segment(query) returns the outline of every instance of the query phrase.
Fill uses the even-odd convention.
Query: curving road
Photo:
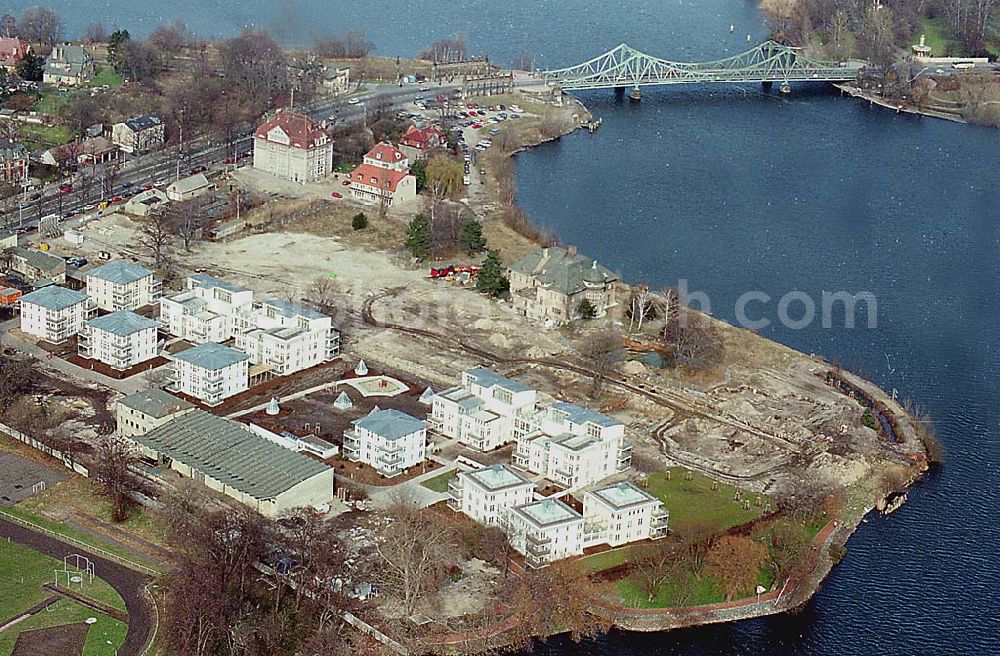
[[[0,519],[0,538],[8,538],[22,545],[61,560],[66,554],[75,553],[88,557],[94,564],[97,576],[103,579],[120,594],[125,603],[129,619],[125,641],[117,653],[121,656],[141,656],[154,634],[155,623],[154,609],[150,604],[144,588],[152,581],[146,576],[75,546],[7,521]]]

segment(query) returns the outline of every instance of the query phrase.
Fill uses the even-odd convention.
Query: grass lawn
[[[692,606],[716,603],[724,601],[724,595],[711,577],[703,576],[699,579],[692,576],[683,582],[683,587],[676,582],[669,582],[661,586],[650,603],[647,593],[631,577],[617,582],[616,586],[623,604],[627,607],[650,608],[662,608],[684,606]]]
[[[664,472],[648,476],[646,491],[660,499],[669,511],[669,526],[672,531],[683,533],[686,528],[702,522],[710,525],[717,532],[755,519],[763,514],[763,504],[768,500],[763,498],[761,507],[752,504],[750,510],[744,510],[742,502],[734,501],[736,487],[720,482],[717,490],[711,490],[713,480],[694,471],[692,480],[685,480],[686,469],[679,467],[670,468],[670,481]],[[755,501],[758,495],[748,492],[743,498]]]
[[[66,101],[67,95],[56,90],[52,89],[44,92],[37,101],[33,107],[33,111],[47,115],[55,115],[62,104]]]
[[[954,56],[962,56],[966,53],[961,43],[953,38],[949,35],[947,22],[941,18],[924,18],[921,22],[921,26],[922,32],[925,36],[925,43],[932,48],[932,55],[936,57],[948,56],[950,46]]]
[[[119,647],[123,644],[127,631],[127,625],[110,617],[67,599],[61,599],[45,610],[19,623],[0,634],[0,656],[9,656],[12,652],[20,632],[80,622],[93,616],[97,621],[89,628],[82,656],[115,656]]]
[[[579,561],[581,566],[588,572],[599,572],[616,567],[628,561],[631,554],[631,547],[623,547],[602,552],[584,557]]]
[[[52,595],[41,588],[42,584],[54,581],[54,570],[63,568],[62,561],[33,550],[13,542],[0,542],[0,589],[4,590],[4,594],[0,597],[0,619],[7,619]],[[121,597],[111,586],[96,576],[92,583],[85,579],[80,593],[124,611],[126,607]],[[66,584],[64,579],[62,585]]]
[[[424,487],[438,493],[446,493],[448,490],[448,483],[455,475],[455,471],[449,471],[421,482],[420,484]]]
[[[61,125],[48,126],[28,123],[19,123],[18,130],[23,142],[24,141],[36,147],[50,147],[64,144],[68,142],[72,139],[73,135],[70,129]]]
[[[348,173],[352,171],[357,167],[358,163],[344,162],[340,162],[335,164],[333,168],[333,172],[344,173]]]
[[[100,70],[85,86],[94,87],[106,85],[112,88],[116,88],[123,84],[123,80],[121,76],[116,73],[112,67],[108,66]]]

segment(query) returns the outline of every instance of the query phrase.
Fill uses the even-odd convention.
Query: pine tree
[[[588,299],[584,298],[580,302],[577,307],[577,312],[580,318],[586,320],[590,320],[596,318],[596,309],[592,303]]]
[[[29,50],[17,66],[17,72],[18,76],[27,81],[42,81],[45,67],[45,59],[40,55],[36,54],[33,50]]]
[[[484,250],[486,246],[486,240],[482,232],[482,224],[473,216],[467,216],[462,222],[460,226],[459,244],[468,254],[472,255],[480,252]]]
[[[121,75],[125,69],[124,50],[124,44],[131,39],[128,29],[116,29],[110,36],[107,51],[107,59],[117,73]]]
[[[432,239],[430,222],[427,216],[423,214],[417,214],[410,222],[408,226],[405,246],[414,257],[421,259],[425,258],[430,254],[432,246]]]
[[[502,265],[499,258],[499,252],[495,250],[490,250],[487,255],[480,269],[477,279],[477,288],[495,298],[498,298],[506,294],[509,290],[509,281],[506,276]]]
[[[421,160],[415,160],[410,166],[410,174],[415,177],[416,187],[417,194],[419,193],[425,188],[427,181],[426,164]]]
[[[368,217],[362,212],[360,212],[354,216],[352,220],[352,228],[357,231],[367,228],[368,224]]]

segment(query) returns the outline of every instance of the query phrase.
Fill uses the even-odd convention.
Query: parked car
[[[360,103],[359,99],[357,98],[351,98],[348,100],[348,104],[352,105],[356,105]]]
[[[342,183],[343,186],[350,186],[350,180],[348,179],[349,180],[344,180]]]
[[[331,196],[335,199],[342,199],[343,195],[337,191],[333,191],[332,193],[331,191]]]

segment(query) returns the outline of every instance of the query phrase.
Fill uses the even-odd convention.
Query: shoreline
[[[842,550],[870,512],[885,504],[885,500],[904,494],[929,470],[926,452],[915,430],[912,417],[886,392],[874,383],[854,374],[840,371],[842,382],[861,391],[875,405],[886,409],[887,418],[901,443],[917,444],[924,455],[923,460],[909,464],[906,481],[900,487],[883,494],[867,494],[863,504],[830,521],[817,535],[813,542],[815,565],[798,581],[785,581],[783,586],[759,596],[700,606],[640,609],[595,601],[594,612],[607,618],[615,629],[633,632],[654,632],[757,618],[789,611],[807,602],[820,590],[822,583],[839,561],[830,553],[836,547]],[[555,141],[584,128],[583,112],[590,120],[593,116],[580,99],[565,95],[582,110],[581,117],[572,128],[558,136],[529,143],[523,143],[505,156],[510,157],[551,141]],[[454,634],[425,645],[430,648],[459,643],[468,639],[468,635]],[[498,200],[490,194],[487,203],[494,203]],[[499,630],[498,635],[510,630],[508,626]],[[808,355],[795,351],[804,357]]]
[[[874,105],[900,113],[904,113],[919,116],[926,116],[966,125],[974,125],[961,116],[906,104],[895,104],[880,96],[866,92],[857,87],[842,83],[831,83],[834,87],[853,98],[869,101],[870,106]]]

